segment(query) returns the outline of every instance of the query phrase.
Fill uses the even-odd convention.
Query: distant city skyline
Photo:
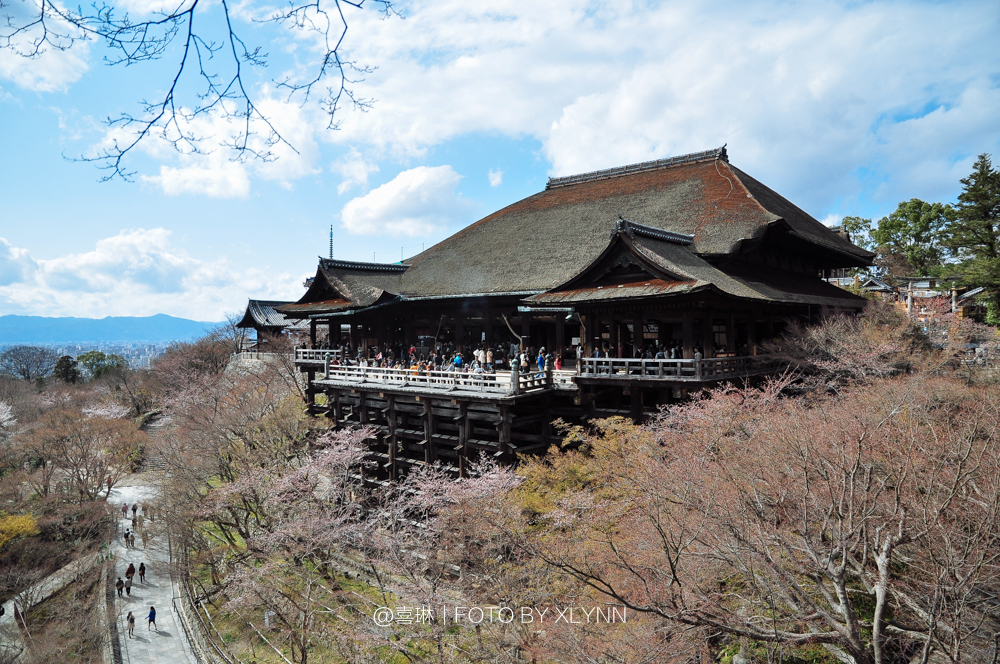
[[[182,157],[154,138],[134,155],[135,182],[97,183],[102,171],[69,158],[89,153],[117,136],[100,119],[136,110],[138,101],[161,94],[169,70],[164,62],[121,69],[103,65],[104,50],[96,42],[31,60],[0,50],[0,119],[8,158],[0,161],[0,314],[89,317],[163,314],[210,321],[242,310],[248,298],[298,299],[319,255],[327,256],[329,225],[335,228],[334,255],[347,260],[394,262],[511,203],[543,189],[547,178],[727,146],[731,162],[829,225],[848,215],[882,217],[907,198],[952,201],[978,153],[1000,154],[1000,57],[993,42],[1000,29],[1000,7],[995,2],[653,3],[479,3],[419,0],[398,3],[402,17],[384,18],[372,8],[349,12],[344,57],[376,70],[357,75],[356,94],[374,103],[367,112],[345,107],[333,132],[317,108],[284,103],[271,82],[309,59],[308,42],[276,41],[240,14],[241,26],[269,52],[270,69],[250,83],[274,121],[298,152],[281,147],[277,162],[236,162],[221,150]],[[130,0],[125,6],[137,17],[158,8],[157,0]],[[206,130],[226,134],[222,119],[209,117]],[[511,238],[510,251],[533,238]]]

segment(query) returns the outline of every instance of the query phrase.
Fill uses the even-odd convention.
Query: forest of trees
[[[563,444],[510,468],[484,461],[463,481],[430,467],[390,486],[364,484],[366,429],[330,430],[328,421],[306,415],[298,376],[288,362],[232,364],[225,333],[170,348],[151,371],[111,371],[83,383],[0,378],[0,500],[0,554],[4,597],[15,595],[33,578],[106,537],[107,507],[98,494],[103,481],[117,482],[153,455],[165,466],[162,511],[194,598],[211,618],[210,636],[240,662],[831,662],[996,662],[1000,622],[1000,395],[995,368],[959,361],[971,341],[997,352],[996,330],[970,321],[949,321],[924,332],[892,309],[874,304],[859,318],[832,316],[816,327],[792,329],[770,349],[788,361],[788,373],[754,387],[723,386],[666,410],[642,426],[618,418],[562,428]],[[167,417],[158,434],[142,430],[153,412]]]
[[[901,202],[895,211],[879,220],[850,216],[842,220],[843,228],[849,232],[854,243],[877,253],[873,272],[891,285],[897,285],[901,277],[924,276],[935,277],[956,276],[960,284],[971,287],[986,287],[987,323],[1000,326],[1000,172],[993,166],[990,154],[982,154],[977,159],[969,176],[961,180],[962,190],[955,204],[930,203],[917,199]]]

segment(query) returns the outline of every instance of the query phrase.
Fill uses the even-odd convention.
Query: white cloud
[[[356,148],[352,147],[348,153],[340,159],[332,164],[331,171],[341,174],[342,180],[337,189],[338,194],[343,194],[356,187],[367,190],[369,175],[379,172],[379,168],[375,162],[366,160]]]
[[[23,281],[38,267],[35,261],[31,258],[27,250],[12,246],[6,239],[0,237],[0,287]]]
[[[539,3],[416,0],[407,6],[407,20],[378,21],[366,14],[356,16],[351,27],[366,38],[349,42],[352,59],[380,66],[357,90],[360,95],[378,100],[371,112],[342,114],[342,129],[330,140],[362,142],[402,158],[419,158],[443,141],[480,131],[538,138],[558,175],[707,149],[728,142],[734,162],[811,210],[854,198],[867,187],[875,196],[894,202],[920,191],[952,191],[976,153],[1000,148],[1000,98],[992,36],[1000,29],[1000,11],[985,3],[808,3],[801,5],[774,2],[695,4],[590,3],[585,0]]]
[[[19,87],[38,92],[64,91],[88,70],[87,58],[89,47],[86,43],[79,43],[71,50],[59,51],[50,48],[35,58],[27,58],[7,48],[0,49],[0,79],[10,80]]]
[[[161,165],[158,176],[141,176],[142,180],[156,185],[167,195],[192,194],[221,198],[247,197],[251,188],[251,175],[275,182],[288,189],[292,189],[292,181],[321,172],[315,165],[319,155],[319,147],[314,138],[314,119],[309,110],[298,105],[285,103],[270,97],[268,89],[264,88],[256,105],[284,140],[271,141],[270,129],[258,120],[250,124],[252,133],[247,143],[250,152],[270,157],[262,159],[251,158],[240,160],[236,154],[224,147],[202,152],[191,152],[181,143],[182,151],[176,150],[161,130],[139,144],[140,150],[160,160],[173,162],[178,165]],[[237,109],[230,105],[226,112],[222,110],[188,119],[179,118],[184,134],[212,138],[218,142],[231,145],[240,142],[240,133],[246,130],[244,121],[236,116]],[[116,144],[123,145],[129,138],[126,129],[115,127],[106,132],[102,146],[107,149]],[[182,114],[190,113],[188,109],[181,109]]]
[[[250,180],[245,165],[236,162],[221,160],[214,160],[218,163],[204,166],[187,166],[178,168],[161,165],[159,176],[142,176],[143,180],[158,185],[166,195],[176,195],[184,193],[201,194],[216,198],[246,197],[250,190]],[[189,158],[193,161],[213,161],[208,159]]]
[[[300,279],[287,274],[271,272],[265,267],[248,268],[231,266],[225,256],[211,262],[196,259],[172,244],[169,230],[156,228],[125,230],[114,236],[99,240],[92,251],[45,259],[32,259],[27,250],[13,247],[0,237],[0,310],[37,315],[99,317],[111,315],[132,315],[141,316],[165,313],[201,320],[218,320],[237,303],[249,296],[284,298],[300,289]]]
[[[830,214],[820,220],[822,224],[828,227],[833,227],[839,225],[842,219],[842,216],[837,214]]]
[[[488,177],[489,181],[491,187],[496,187],[502,184],[503,175],[503,171],[498,169],[496,170],[490,169],[488,173]]]
[[[371,191],[348,202],[341,211],[342,226],[351,233],[364,235],[423,236],[442,230],[452,223],[469,221],[470,205],[455,192],[461,178],[450,165],[435,167],[422,166],[401,172],[391,181]]]

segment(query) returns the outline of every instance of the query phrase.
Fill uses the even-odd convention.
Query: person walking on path
[[[130,533],[129,536],[129,547],[131,548],[135,548],[135,538],[134,533]]]
[[[139,578],[141,583],[145,583],[145,578],[146,568],[144,562],[141,562],[138,570]]]
[[[133,518],[135,518],[138,508],[138,504],[136,503],[132,505],[132,512]]]
[[[123,597],[124,582],[120,576],[119,576],[115,586],[117,590],[118,597]]]
[[[142,544],[143,542],[143,547],[145,548],[147,547],[148,539],[148,532],[144,529],[141,534]]]
[[[130,594],[132,585],[132,577],[128,577],[125,582],[125,587],[126,595],[130,598]]]
[[[123,537],[126,548],[128,548],[129,544],[129,541],[130,531],[127,529],[124,534]]]
[[[125,573],[126,577],[130,579],[134,577],[136,570],[133,563],[130,563]]]
[[[156,616],[156,612],[155,608],[151,605],[149,613],[147,617],[148,623],[148,631],[153,630],[157,631],[155,622]]]
[[[132,612],[130,611],[127,616],[128,632],[128,637],[133,639],[133,635],[135,626],[135,618]]]
[[[122,518],[125,518],[127,514],[127,510],[128,508],[127,503],[123,503],[122,506]]]

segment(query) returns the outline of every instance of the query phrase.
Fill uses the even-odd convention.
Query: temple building
[[[286,301],[268,301],[250,299],[243,317],[236,325],[237,328],[250,329],[254,330],[255,337],[251,344],[245,350],[260,352],[266,352],[269,346],[283,334],[292,336],[293,340],[298,340],[301,333],[308,329],[303,320],[278,312],[275,308],[293,303]]]
[[[309,320],[311,347],[298,349],[297,363],[308,376],[313,409],[339,421],[381,426],[377,451],[389,476],[397,472],[399,464],[441,461],[461,471],[467,458],[486,451],[497,456],[544,448],[553,441],[549,428],[553,417],[574,421],[619,413],[635,418],[696,388],[776,370],[759,346],[793,321],[810,322],[831,311],[859,311],[865,300],[827,282],[824,276],[837,270],[870,265],[874,254],[858,247],[729,162],[726,148],[550,180],[545,189],[488,216],[398,265],[321,260],[306,292],[298,301],[273,308],[288,318]],[[442,346],[468,355],[479,348],[507,349],[512,345],[560,357],[563,371],[500,372],[490,375],[397,372],[337,364],[345,357],[373,357],[415,347],[420,355]]]

